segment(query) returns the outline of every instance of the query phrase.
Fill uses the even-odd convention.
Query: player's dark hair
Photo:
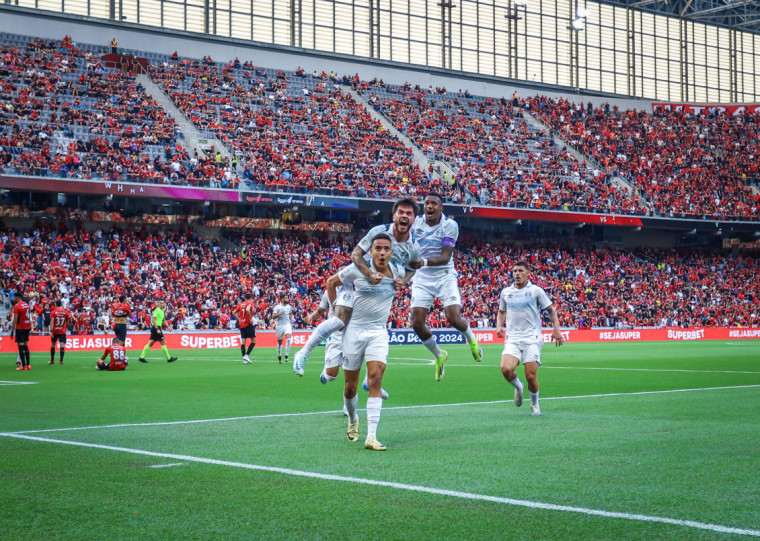
[[[61,307],[62,306],[62,302],[59,298],[59,300],[57,300],[55,304],[56,304],[57,307]]]
[[[410,197],[405,197],[397,200],[394,204],[392,210],[392,214],[396,214],[395,213],[400,206],[410,206],[413,210],[415,217],[419,211],[419,206],[417,202],[414,198]]]
[[[119,301],[123,303],[124,302],[126,301],[126,296],[122,294],[122,295],[119,296]]]
[[[244,297],[247,301],[248,300],[252,298],[252,294],[249,292],[250,293],[246,293]]]
[[[392,246],[392,241],[391,236],[385,233],[377,233],[379,234],[375,235],[372,241],[372,246],[378,240],[385,240],[389,241]]]
[[[439,199],[442,204],[444,203],[444,199],[442,195],[440,193],[436,192],[429,192],[425,195],[425,199],[427,199],[429,197],[435,197]]]
[[[530,266],[528,262],[524,260],[520,260],[513,265],[516,266],[520,266],[524,267],[527,271],[530,271],[531,270]]]
[[[15,292],[13,296],[13,298],[20,301],[23,300],[23,297],[20,292]]]

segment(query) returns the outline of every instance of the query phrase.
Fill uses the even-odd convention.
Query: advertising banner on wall
[[[760,328],[697,327],[693,328],[631,329],[620,330],[602,329],[562,330],[564,340],[568,343],[673,341],[760,339]],[[168,332],[164,334],[169,350],[234,349],[230,354],[237,358],[241,344],[239,334],[230,332]],[[67,337],[66,351],[84,351],[101,352],[111,343],[112,337],[104,335],[76,335]],[[416,334],[411,329],[395,329],[389,332],[390,345],[422,345]],[[450,344],[465,344],[463,334],[451,329],[433,329],[437,342],[443,346]],[[37,353],[50,351],[50,335],[30,336],[30,351]],[[257,348],[272,348],[277,346],[275,331],[257,331]],[[149,333],[130,333],[127,338],[126,349],[131,350],[141,349],[148,341]],[[497,337],[495,331],[473,329],[475,335],[480,344],[494,344],[503,343],[503,339]],[[14,353],[17,349],[13,339],[7,336],[0,336],[0,353]],[[299,331],[292,334],[292,347],[298,349],[305,344],[310,332]],[[544,342],[551,342],[551,331],[545,330],[543,334]],[[153,354],[159,354],[159,346],[155,345]]]

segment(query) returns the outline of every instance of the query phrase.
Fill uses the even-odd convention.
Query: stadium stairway
[[[164,110],[170,114],[180,128],[183,137],[176,137],[184,147],[197,151],[200,157],[205,158],[207,151],[202,147],[212,146],[214,150],[219,152],[223,158],[228,158],[232,163],[232,154],[228,148],[217,138],[203,135],[174,103],[158,84],[153,81],[148,74],[140,74],[136,76],[137,82],[144,88],[146,93],[154,99]],[[201,146],[202,142],[208,143]]]
[[[381,125],[407,148],[411,150],[415,164],[419,167],[421,171],[427,172],[430,166],[433,165],[433,174],[440,178],[444,178],[444,173],[448,173],[452,179],[456,173],[449,163],[439,160],[431,160],[422,149],[395,127],[387,117],[377,110],[357,91],[349,87],[342,87],[342,90],[351,95],[357,103],[361,104],[371,117],[381,123]]]

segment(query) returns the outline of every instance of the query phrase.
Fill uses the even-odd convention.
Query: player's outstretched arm
[[[326,286],[328,294],[328,298],[331,305],[334,304],[337,298],[337,289],[342,283],[337,273],[328,279],[326,283]]]

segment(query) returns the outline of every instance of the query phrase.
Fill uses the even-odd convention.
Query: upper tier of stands
[[[442,190],[450,202],[561,210],[724,219],[760,219],[760,193],[748,186],[757,182],[758,114],[694,116],[681,112],[621,112],[612,107],[591,108],[538,96],[514,100],[486,98],[408,85],[397,86],[322,73],[286,72],[234,61],[221,63],[146,52],[150,74],[198,129],[218,137],[231,149],[235,164],[217,156],[202,158],[177,143],[181,138],[176,122],[137,84],[127,65],[119,69],[103,67],[100,57],[105,48],[0,33],[0,84],[3,88],[0,115],[0,168],[8,173],[125,180],[237,188],[240,177],[247,188],[387,198]],[[407,148],[370,116],[366,108],[347,91],[351,86],[432,159],[445,161],[456,174],[421,171]],[[554,143],[556,133],[601,166],[577,159]],[[526,109],[552,129],[550,134],[524,119]]]

